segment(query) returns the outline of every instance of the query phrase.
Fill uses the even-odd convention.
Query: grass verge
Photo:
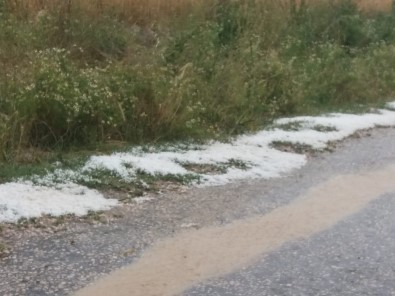
[[[182,7],[163,1],[114,1],[62,1],[53,6],[50,1],[4,1],[0,2],[0,127],[0,158],[3,163],[44,163],[47,155],[63,154],[69,151],[101,150],[112,143],[123,145],[194,139],[219,138],[259,129],[277,117],[298,114],[310,114],[335,110],[356,110],[361,106],[377,105],[395,93],[395,35],[393,30],[395,18],[390,8],[383,12],[361,10],[354,1],[316,1],[308,4],[290,5],[283,1],[215,1],[210,5],[203,5],[203,1],[185,1]],[[26,151],[35,151],[31,156]]]

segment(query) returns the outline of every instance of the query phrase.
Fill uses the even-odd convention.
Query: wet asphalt
[[[251,180],[218,187],[189,189],[158,195],[153,201],[127,206],[119,210],[124,217],[111,219],[103,224],[71,223],[58,233],[20,233],[13,241],[13,253],[0,261],[0,295],[68,295],[110,271],[132,263],[148,248],[159,239],[171,236],[184,229],[228,224],[232,221],[256,215],[262,215],[290,202],[313,186],[340,174],[356,173],[379,168],[389,163],[395,163],[395,129],[376,129],[367,136],[349,139],[338,145],[334,153],[321,153],[311,158],[308,164],[300,170],[292,172],[282,178],[270,180]],[[340,222],[334,227],[304,240],[288,243],[252,265],[232,274],[200,284],[186,291],[185,295],[370,295],[395,295],[395,213],[395,194],[388,193],[372,203],[362,211]]]
[[[339,223],[333,228],[307,239],[287,244],[253,265],[226,276],[203,283],[185,292],[185,296],[205,295],[218,296],[280,296],[331,296],[335,295],[350,296],[360,296],[364,295],[386,296],[395,295],[395,194],[388,194],[383,196],[378,200],[371,203],[369,207],[357,214]]]

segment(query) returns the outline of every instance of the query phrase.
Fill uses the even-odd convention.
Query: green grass
[[[41,173],[52,159],[62,158],[67,153],[104,150],[113,143],[121,143],[122,147],[131,144],[162,143],[167,141],[217,139],[259,129],[277,117],[301,114],[314,114],[330,111],[358,111],[362,108],[379,105],[395,93],[395,16],[390,13],[363,13],[350,1],[325,1],[291,10],[272,1],[220,1],[207,8],[205,12],[192,10],[189,15],[158,20],[138,26],[115,10],[104,11],[99,15],[86,15],[75,6],[66,16],[54,10],[31,16],[13,12],[0,0],[0,85],[0,160],[7,164],[1,169],[0,181],[26,173]],[[27,160],[22,156],[31,151],[45,151],[45,156]],[[14,163],[34,163],[19,167]]]

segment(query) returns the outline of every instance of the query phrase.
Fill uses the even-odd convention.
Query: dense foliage
[[[31,13],[0,0],[0,151],[3,159],[12,160],[19,151],[28,147],[43,149],[66,149],[73,147],[98,145],[110,141],[121,141],[131,143],[192,138],[197,139],[235,134],[257,129],[279,116],[354,107],[358,104],[376,104],[393,95],[395,88],[395,15],[388,13],[362,13],[352,1],[321,1],[315,4],[298,6],[285,5],[280,1],[213,1],[211,6],[193,8],[144,21],[127,16],[125,10],[103,9],[95,13],[85,10],[74,1],[62,1],[66,4]]]

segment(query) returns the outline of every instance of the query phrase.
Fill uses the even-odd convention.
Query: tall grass
[[[209,11],[218,3],[235,2],[231,0],[210,1],[204,0],[110,0],[17,0],[3,0],[6,4],[13,12],[22,16],[34,16],[42,10],[69,12],[78,8],[90,15],[100,16],[104,12],[111,10],[116,11],[126,19],[132,21],[143,23],[151,23],[167,17],[179,17],[194,14],[198,11]],[[355,0],[356,5],[361,9],[367,11],[391,11],[393,0]],[[297,5],[304,3],[311,5],[319,4],[327,0],[253,0],[257,2],[275,3],[280,6],[289,8],[294,3]],[[252,2],[247,0],[235,0],[238,2]],[[340,1],[336,0],[333,3]]]
[[[199,0],[129,0],[61,0],[0,0],[0,150],[3,159],[12,161],[26,148],[67,150],[72,147],[90,147],[113,141],[136,143],[177,139],[219,137],[257,129],[279,116],[351,107],[360,104],[375,104],[395,93],[395,34],[394,30],[395,18],[389,6],[380,11],[367,10],[366,2],[338,1],[290,1],[220,0],[211,2]]]
[[[168,0],[166,1],[160,0],[73,0],[6,0],[8,6],[12,12],[20,16],[29,17],[34,17],[41,11],[59,12],[67,14],[72,12],[78,9],[86,15],[99,17],[104,13],[111,11],[116,13],[126,21],[142,24],[151,24],[165,18],[186,16],[192,13],[195,13],[200,10],[205,10],[211,6],[208,1],[200,0]]]

